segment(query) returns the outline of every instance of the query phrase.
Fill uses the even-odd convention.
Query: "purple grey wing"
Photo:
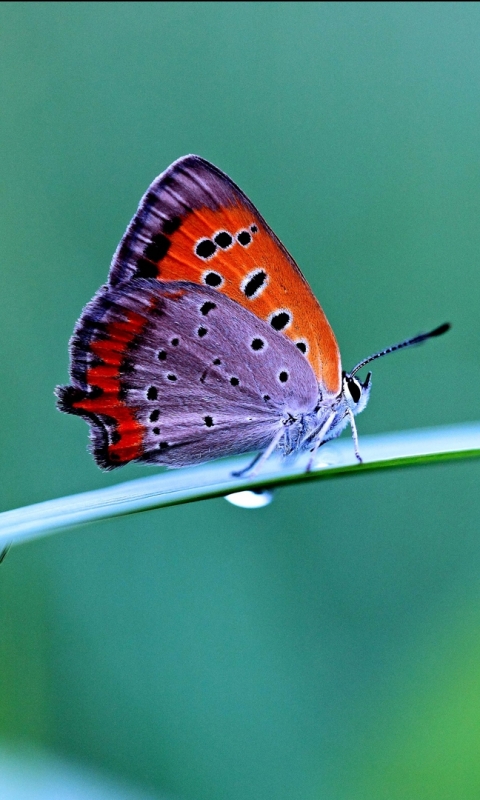
[[[187,282],[161,283],[155,280],[137,279],[122,288],[104,287],[87,307],[78,325],[73,344],[71,373],[74,386],[60,390],[60,408],[84,416],[93,427],[93,452],[98,464],[109,469],[132,460],[178,467],[198,463],[223,456],[265,449],[288,418],[312,412],[318,400],[318,385],[310,365],[294,344],[234,301],[212,289]],[[99,359],[103,352],[108,353],[107,365],[112,364],[112,390]],[[96,386],[88,385],[97,370],[104,394],[96,398]],[[134,433],[140,430],[141,446],[135,450]],[[122,437],[127,449],[122,451]]]

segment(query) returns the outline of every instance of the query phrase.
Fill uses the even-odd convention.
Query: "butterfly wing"
[[[163,281],[189,281],[214,288],[235,301],[293,341],[308,360],[323,390],[337,395],[341,386],[341,366],[339,350],[332,330],[322,310],[297,265],[245,194],[219,169],[198,156],[190,155],[176,161],[152,183],[145,195],[114,256],[109,278],[112,287],[123,285],[133,277],[154,278]]]
[[[99,466],[110,469],[133,460],[172,466],[183,466],[231,454],[265,449],[288,417],[312,412],[318,400],[318,385],[310,365],[292,342],[232,300],[211,288],[188,282],[163,283],[153,279],[135,278],[132,283],[103,287],[83,312],[71,342],[71,385],[57,389],[61,410],[84,417],[91,424],[92,452]]]

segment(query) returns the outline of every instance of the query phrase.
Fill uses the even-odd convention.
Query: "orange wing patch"
[[[326,317],[297,265],[253,205],[238,187],[220,170],[197,156],[187,156],[174,164],[154,182],[147,192],[114,257],[109,280],[114,284],[137,276],[155,278],[161,281],[189,281],[207,285],[224,293],[292,340],[308,360],[320,384],[330,393],[337,394],[341,387],[341,363],[337,342]]]

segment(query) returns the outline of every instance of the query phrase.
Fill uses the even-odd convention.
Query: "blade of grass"
[[[250,457],[245,456],[208,463],[200,466],[164,472],[113,486],[40,503],[0,513],[0,549],[6,545],[23,541],[82,524],[167,506],[216,497],[250,489],[267,488],[346,475],[359,475],[373,470],[397,468],[455,459],[480,456],[480,422],[363,437],[360,443],[364,464],[358,464],[355,459],[351,439],[336,440],[327,444],[320,449],[314,471],[305,474],[307,455],[298,458],[294,463],[273,457],[260,474],[252,478],[235,478],[231,472],[240,470],[248,464]]]

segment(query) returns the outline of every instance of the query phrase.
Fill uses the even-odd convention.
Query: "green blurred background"
[[[450,319],[454,327],[448,337],[375,364],[372,399],[358,426],[361,434],[472,420],[479,417],[480,3],[128,3],[59,3],[2,3],[0,7],[1,471],[1,510],[150,474],[135,465],[113,475],[101,474],[86,451],[87,426],[54,410],[53,387],[68,380],[67,342],[80,311],[106,277],[112,254],[148,183],[175,158],[193,151],[218,164],[245,190],[298,261],[336,330],[346,368],[376,349]],[[83,528],[13,549],[0,570],[0,738],[13,749],[33,744],[162,796],[193,800],[478,800],[480,793],[480,552],[478,529],[480,464],[466,462],[295,487],[278,492],[273,505],[259,511],[244,511],[219,500],[163,510]]]

